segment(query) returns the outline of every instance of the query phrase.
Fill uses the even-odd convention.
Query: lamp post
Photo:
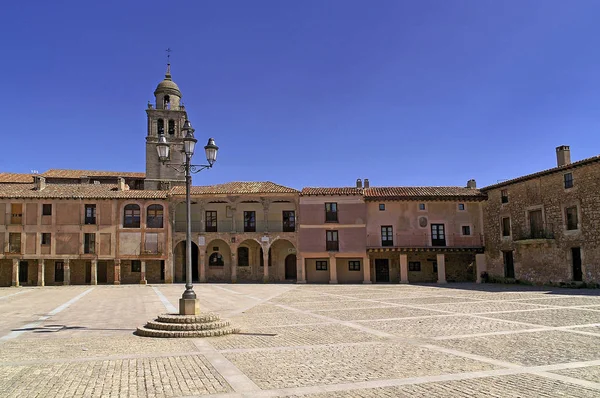
[[[204,165],[192,165],[191,161],[197,141],[194,137],[194,131],[189,120],[185,120],[182,130],[186,133],[183,139],[183,152],[185,156],[185,160],[183,164],[174,164],[166,163],[170,155],[170,146],[163,133],[160,135],[157,146],[157,152],[160,161],[180,172],[185,170],[186,192],[186,288],[180,300],[180,307],[179,311],[180,315],[197,315],[199,312],[199,303],[194,292],[192,282],[192,262],[191,229],[191,199],[190,195],[191,185],[191,173],[197,173],[207,168],[211,168],[216,160],[218,148],[215,143],[213,138],[209,138],[207,145],[204,148],[208,164]]]

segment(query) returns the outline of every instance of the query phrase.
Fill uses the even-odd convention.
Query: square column
[[[306,278],[305,261],[303,257],[298,254],[297,255],[297,265],[296,263],[297,271],[297,282],[295,283],[306,283]]]
[[[146,262],[147,261],[144,260],[140,261],[141,265],[140,271],[141,269],[140,276],[140,284],[147,284],[146,275]]]
[[[64,280],[63,285],[70,285],[70,259],[66,259],[64,263]]]
[[[114,262],[114,282],[112,282],[116,285],[119,285],[120,283],[121,271],[121,260],[115,259]]]
[[[267,283],[269,280],[269,271],[268,262],[269,248],[267,248],[263,247],[263,260],[264,268],[263,272],[264,272],[263,278],[263,282]]]
[[[237,248],[235,247],[230,247],[231,257],[230,255],[231,263],[231,282],[236,284],[237,280],[237,263],[236,258]]]
[[[438,284],[443,284],[447,283],[446,278],[445,259],[445,255],[443,254],[437,254],[438,279]]]
[[[43,259],[39,259],[38,261],[38,265],[37,272],[38,270],[37,281],[37,286],[45,286],[45,263]]]
[[[200,246],[202,247],[199,247],[199,254],[198,258],[199,262],[199,279],[201,283],[206,283],[207,280],[206,275],[206,265],[205,256],[206,258],[205,252],[206,250],[204,246]]]
[[[400,254],[400,283],[405,283],[403,284],[409,283],[408,274],[408,255],[406,254]]]
[[[364,256],[366,257],[363,257],[363,284],[368,284],[372,283],[371,280],[371,274],[370,259],[368,256]]]
[[[476,279],[476,283],[480,283],[482,282],[481,278],[481,274],[487,270],[487,268],[485,254],[481,253],[482,254],[476,254],[475,257],[475,265]]]
[[[165,261],[164,270],[164,283],[173,283],[173,263],[174,263],[172,254],[170,249],[169,252]]]
[[[330,279],[329,283],[332,284],[336,284],[338,283],[337,278],[337,261],[335,256],[334,255],[330,255],[330,260],[329,264],[330,268],[329,267],[330,275]]]
[[[97,285],[97,260],[95,259],[91,261],[91,282],[90,280],[91,285]]]
[[[12,279],[11,286],[16,287],[20,286],[19,285],[19,260],[17,259],[13,259],[12,274]]]

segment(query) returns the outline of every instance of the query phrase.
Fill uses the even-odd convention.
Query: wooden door
[[[582,281],[582,270],[581,251],[579,247],[571,248],[572,254],[573,278],[574,281]]]
[[[91,284],[91,262],[86,262],[85,265],[85,283],[87,284]]]
[[[530,222],[530,226],[531,238],[542,238],[544,235],[544,230],[542,212],[541,210],[537,210],[529,212]]]
[[[26,261],[20,261],[19,264],[19,273],[18,277],[20,285],[21,284],[28,283],[28,262]]]
[[[446,246],[445,233],[445,228],[444,224],[431,224],[431,226],[432,246]]]
[[[288,280],[293,280],[297,279],[296,262],[296,256],[295,254],[291,254],[286,257],[285,262],[285,279]]]
[[[55,276],[54,281],[59,283],[64,282],[64,263],[56,260],[55,265]]]
[[[376,282],[388,282],[390,281],[389,276],[389,260],[387,259],[375,259]]]
[[[97,282],[98,284],[103,283],[107,283],[107,262],[105,261],[98,261],[97,266]]]
[[[505,277],[508,278],[515,278],[514,265],[513,252],[511,251],[506,251],[504,252],[503,253],[504,257],[505,273]]]

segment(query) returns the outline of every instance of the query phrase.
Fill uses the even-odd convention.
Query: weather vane
[[[170,53],[173,51],[169,48],[167,48],[166,51],[168,55],[167,54],[168,63],[170,63]]]

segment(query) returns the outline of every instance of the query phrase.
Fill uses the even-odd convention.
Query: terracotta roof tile
[[[228,194],[264,194],[287,193],[298,193],[297,190],[267,181],[268,182],[232,182],[208,186],[193,186],[191,189],[191,194],[194,195]],[[171,194],[178,195],[185,195],[185,186],[177,186],[171,189]]]
[[[493,189],[498,188],[512,184],[540,177],[558,172],[563,172],[567,170],[586,165],[596,162],[600,162],[600,155],[592,157],[568,164],[563,166],[559,166],[523,176],[515,178],[485,187],[481,189],[484,192]]]
[[[8,173],[4,172],[6,173],[0,173],[0,183],[32,183],[33,181],[33,175],[31,174],[12,173]]]
[[[397,200],[420,199],[452,200],[460,198],[462,199],[483,200],[487,196],[477,189],[460,187],[431,187],[371,187],[364,190],[366,200]]]
[[[86,170],[57,169],[51,169],[40,175],[44,177],[59,178],[71,178],[75,179],[83,176],[92,177],[117,177],[140,178],[145,178],[145,173],[137,172],[108,171]]]
[[[169,196],[167,191],[140,190],[132,190],[118,191],[117,185],[105,184],[47,184],[45,189],[39,191],[35,188],[35,184],[0,184],[0,198],[32,198],[55,199],[82,199],[86,198],[91,199],[165,199]]]
[[[363,195],[363,189],[354,187],[307,187],[302,189],[301,196],[333,196],[356,195]]]

